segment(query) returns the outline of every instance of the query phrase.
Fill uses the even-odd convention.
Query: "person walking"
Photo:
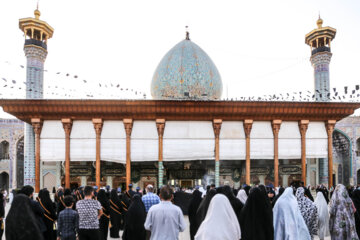
[[[43,240],[43,234],[40,230],[38,222],[32,209],[31,202],[28,196],[23,194],[19,193],[14,198],[10,209],[6,218],[5,231],[6,240]]]
[[[99,220],[100,233],[101,237],[100,240],[107,240],[108,234],[109,225],[110,217],[110,205],[109,200],[104,189],[100,189],[98,193],[97,199],[100,203],[102,207],[103,213],[103,214]]]
[[[328,206],[325,198],[322,192],[317,192],[317,194],[316,198],[314,202],[317,208],[318,214],[318,235],[320,239],[320,240],[324,240],[325,238],[326,237],[330,235],[329,230],[329,215]]]
[[[273,216],[271,204],[267,201],[266,197],[259,188],[255,187],[256,188],[251,189],[249,195],[241,212],[240,223],[242,238],[242,240],[254,240],[252,239],[261,240],[274,240]]]
[[[144,225],[146,230],[151,231],[151,236],[150,240],[178,240],[179,231],[182,232],[185,230],[186,226],[184,219],[183,214],[180,208],[171,203],[171,201],[173,198],[173,192],[169,185],[164,185],[160,190],[160,196],[161,202],[158,204],[151,207],[149,211]]]
[[[209,206],[206,216],[204,220],[200,226],[195,236],[195,240],[209,240],[207,239],[216,240],[237,240],[241,239],[241,232],[237,217],[228,197],[222,194],[216,194],[212,199]]]
[[[315,204],[307,197],[305,197],[305,191],[304,187],[299,187],[296,192],[296,196],[298,203],[299,208],[301,213],[308,228],[311,238],[312,240],[314,236],[315,234],[316,236],[318,229],[318,217],[317,208]]]
[[[192,198],[189,205],[188,209],[188,213],[190,226],[190,236],[191,240],[194,240],[194,237],[198,229],[199,225],[197,224],[196,215],[198,209],[202,200],[202,194],[199,190],[195,190],[192,194]]]
[[[72,196],[67,196],[63,199],[64,205],[65,203],[66,208],[59,213],[58,220],[58,233],[57,231],[58,240],[76,240],[76,234],[78,233],[79,221],[79,216],[77,212],[72,209],[73,208],[74,200]]]
[[[146,213],[147,213],[152,206],[160,203],[160,197],[153,193],[153,186],[150,184],[146,186],[146,194],[142,196],[142,200],[144,204]]]
[[[56,237],[56,233],[54,230],[54,225],[57,218],[53,203],[51,200],[49,192],[47,189],[43,189],[42,192],[41,197],[38,198],[38,201],[41,206],[43,210],[43,220],[46,227],[46,231],[44,233],[44,239],[47,240],[54,240]]]
[[[350,197],[349,196],[347,191],[344,185],[338,184],[333,192],[330,202],[329,210],[330,216],[329,225],[331,237],[332,240],[357,240],[359,239],[356,231],[354,215],[355,211],[356,210]]]
[[[306,224],[298,206],[298,203],[293,193],[293,187],[287,187],[284,192],[281,196],[277,201],[273,209],[274,238],[274,239],[279,240],[288,240],[292,239],[310,240],[311,238]]]
[[[117,194],[117,190],[116,189],[112,189],[110,195],[110,220],[111,224],[110,231],[110,237],[113,238],[118,238],[120,237],[119,232],[122,219],[123,210],[121,202]]]
[[[99,223],[99,219],[103,213],[101,204],[97,200],[93,200],[94,194],[94,189],[90,186],[86,186],[84,189],[84,199],[77,202],[76,204],[76,208],[78,212],[79,216],[79,240],[97,240],[100,238]]]
[[[0,238],[1,240],[4,232],[4,226],[5,210],[5,206],[4,208],[3,204],[4,199],[1,192],[0,195],[0,228],[1,226],[0,231]]]
[[[136,193],[133,197],[131,203],[131,204],[127,212],[125,217],[125,221],[124,232],[122,238],[124,240],[145,240],[146,236],[146,232],[144,226],[145,221],[146,217],[146,214],[144,205],[141,199],[141,196]]]

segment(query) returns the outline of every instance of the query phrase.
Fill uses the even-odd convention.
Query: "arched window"
[[[7,141],[3,141],[1,142],[0,151],[0,159],[9,159],[9,143]]]
[[[359,137],[356,142],[356,155],[359,156],[360,156],[360,137]]]

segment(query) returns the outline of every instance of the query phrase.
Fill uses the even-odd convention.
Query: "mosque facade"
[[[190,39],[189,33],[163,57],[154,73],[151,83],[152,100],[42,100],[43,68],[47,52],[47,40],[52,36],[53,30],[47,23],[39,19],[40,12],[36,9],[35,18],[20,19],[20,28],[25,34],[25,52],[27,59],[27,90],[35,93],[24,100],[1,100],[0,104],[4,110],[26,123],[25,134],[24,184],[34,185],[37,192],[42,187],[50,188],[61,184],[67,187],[85,185],[125,187],[130,183],[143,187],[150,183],[157,186],[167,184],[187,187],[214,183],[218,185],[228,184],[237,187],[244,183],[249,184],[261,183],[287,186],[293,181],[303,181],[313,185],[323,183],[332,186],[338,181],[333,176],[333,152],[340,150],[333,147],[334,130],[336,122],[354,113],[360,104],[331,102],[327,98],[329,83],[330,43],[335,36],[336,29],[322,26],[322,21],[318,20],[318,28],[306,35],[306,42],[311,48],[311,62],[314,68],[316,102],[238,101],[221,101],[222,85],[220,74],[210,56]],[[350,175],[347,180],[354,182]]]

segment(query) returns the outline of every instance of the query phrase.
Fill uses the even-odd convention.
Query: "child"
[[[73,210],[72,209],[74,202],[74,198],[71,196],[66,196],[63,201],[66,207],[65,209],[61,211],[58,217],[58,233],[57,231],[58,240],[76,240],[76,235],[78,231],[79,221],[79,216],[77,212]]]

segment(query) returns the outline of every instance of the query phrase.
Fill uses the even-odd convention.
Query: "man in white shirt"
[[[150,240],[178,240],[179,232],[183,232],[186,228],[186,224],[184,220],[183,214],[180,208],[172,204],[171,201],[173,198],[173,192],[171,188],[166,185],[161,188],[160,192],[160,196],[161,202],[158,204],[151,207],[148,213],[144,226],[146,230],[151,231],[151,236]]]

